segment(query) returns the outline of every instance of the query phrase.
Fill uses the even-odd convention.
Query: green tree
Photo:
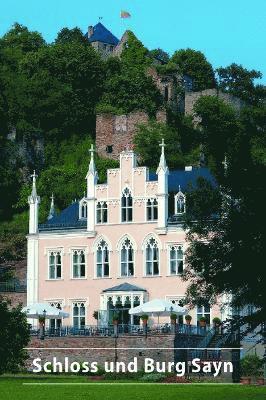
[[[62,45],[55,45],[40,49],[37,53],[29,54],[24,58],[21,67],[21,72],[26,82],[22,95],[25,99],[22,112],[26,117],[22,122],[25,120],[36,129],[40,129],[45,133],[51,131],[51,133],[58,132],[62,134],[71,134],[77,131],[81,133],[86,132],[94,127],[95,119],[94,113],[96,104],[102,92],[103,68],[102,62],[94,50],[89,46],[85,46],[74,43]]]
[[[252,322],[254,327],[259,325],[265,321],[266,307],[266,298],[264,284],[266,275],[264,266],[265,252],[264,248],[265,238],[265,228],[262,216],[265,208],[265,186],[264,182],[265,170],[265,114],[261,109],[249,109],[242,112],[236,126],[231,113],[227,114],[229,134],[226,141],[214,140],[217,134],[215,130],[211,130],[214,134],[211,144],[213,157],[216,165],[220,164],[221,153],[218,147],[222,149],[227,158],[224,173],[216,173],[218,187],[213,189],[200,184],[198,190],[187,195],[187,222],[189,246],[186,256],[187,267],[184,278],[189,280],[188,299],[194,304],[205,300],[215,301],[218,295],[226,293],[232,295],[232,306],[243,307],[249,304],[254,305],[256,310],[253,315],[241,318],[241,322]],[[209,114],[210,126],[206,118],[200,123],[205,131],[212,127],[213,119]],[[230,129],[231,122],[234,126]]]
[[[194,105],[194,112],[200,120],[200,138],[205,150],[206,154],[209,158],[209,163],[214,169],[218,176],[222,177],[223,173],[223,163],[230,137],[231,139],[238,129],[238,123],[236,114],[232,107],[215,96],[201,96]]]
[[[17,372],[24,364],[27,358],[27,353],[23,348],[27,345],[30,339],[26,316],[21,311],[21,307],[19,306],[11,308],[9,303],[0,298],[0,318],[1,322],[0,331],[0,374],[7,372]]]
[[[249,70],[240,65],[234,63],[225,68],[221,67],[216,70],[218,75],[218,85],[222,90],[231,94],[247,102],[252,104],[257,105],[265,99],[266,92],[265,86],[255,84],[255,79],[262,79],[262,73],[256,70]]]
[[[1,41],[1,45],[5,48],[11,48],[20,49],[24,53],[30,52],[32,51],[36,51],[40,48],[46,44],[40,33],[33,31],[29,31],[28,28],[16,22],[9,31],[2,37]]]
[[[163,50],[159,48],[157,48],[149,51],[149,55],[152,59],[160,62],[164,64],[167,64],[169,62],[170,58],[168,53]]]
[[[111,105],[111,110],[117,110],[117,113],[129,113],[136,110],[145,111],[151,116],[155,116],[156,112],[162,104],[162,98],[151,77],[146,76],[144,72],[136,70],[128,70],[118,74],[114,75],[106,81],[103,95],[99,106],[102,111],[109,110]]]
[[[143,45],[141,41],[137,39],[133,32],[127,30],[127,39],[124,45],[123,50],[121,54],[121,59],[122,63],[125,68],[129,68],[131,69],[136,67],[145,70],[147,66],[151,65],[151,60],[149,56],[149,52],[147,48]]]
[[[71,29],[67,28],[63,28],[59,31],[55,40],[56,45],[57,44],[65,44],[74,43],[81,44],[85,44],[89,45],[89,43],[80,28],[76,27],[75,27]]]
[[[182,49],[175,52],[170,60],[178,65],[179,70],[182,74],[190,76],[193,80],[193,91],[200,91],[206,89],[215,87],[216,84],[214,71],[211,64],[207,60],[202,52],[191,49]]]
[[[183,157],[180,148],[180,137],[178,131],[164,124],[153,121],[149,121],[151,123],[139,125],[139,127],[134,138],[134,142],[136,153],[140,155],[142,164],[149,167],[154,170],[158,167],[161,151],[161,149],[159,145],[164,137],[166,145],[165,151],[168,167],[173,169],[183,167]]]
[[[88,150],[93,141],[89,136],[85,138],[81,139],[77,136],[72,137],[61,141],[51,142],[47,144],[45,153],[46,157],[46,168],[40,172],[37,182],[37,191],[41,198],[40,215],[40,220],[45,221],[48,215],[50,204],[50,198],[52,193],[54,194],[56,207],[58,212],[67,207],[76,199],[82,198],[86,187],[86,182],[85,178],[87,173],[90,159]],[[99,177],[99,183],[106,182],[106,172],[107,168],[113,168],[118,166],[118,162],[114,160],[104,159],[96,157],[96,166]],[[21,187],[16,206],[16,209],[22,211],[28,209],[27,200],[31,190],[31,184],[27,183]]]
[[[147,69],[151,64],[151,60],[148,51],[132,32],[127,31],[127,40],[124,44],[124,48],[121,54],[121,61],[113,57],[106,61],[106,78],[104,86],[103,94],[97,111],[102,112],[128,113],[137,110],[146,111],[150,116],[155,116],[157,110],[159,109],[163,102],[161,95],[154,83],[152,78],[147,75]]]

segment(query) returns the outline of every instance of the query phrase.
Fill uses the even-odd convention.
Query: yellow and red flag
[[[128,12],[123,10],[120,12],[120,17],[123,18],[130,18],[131,16],[132,15]]]

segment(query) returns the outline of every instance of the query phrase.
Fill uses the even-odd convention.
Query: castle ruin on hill
[[[203,96],[216,96],[232,106],[239,112],[243,104],[241,100],[227,93],[222,92],[215,88],[203,90],[197,92],[193,91],[193,82],[191,77],[181,74],[176,71],[171,71],[161,74],[158,71],[157,65],[163,63],[156,58],[153,65],[147,69],[147,74],[152,77],[163,98],[166,105],[171,109],[188,115],[192,115],[195,123],[199,121],[193,113],[193,108],[197,100]],[[101,157],[118,159],[120,152],[127,147],[132,147],[134,137],[138,124],[148,123],[149,117],[145,112],[137,111],[127,115],[103,114],[97,114],[96,119],[96,145],[98,153]],[[99,22],[94,26],[89,26],[85,36],[96,51],[105,59],[111,56],[115,56],[120,57],[123,50],[127,44],[128,36],[127,30],[120,40],[107,29],[103,24]],[[157,113],[156,120],[162,123],[167,123],[166,110],[162,110]]]

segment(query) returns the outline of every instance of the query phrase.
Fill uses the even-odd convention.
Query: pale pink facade
[[[97,324],[92,313],[97,310],[107,310],[110,300],[114,305],[118,297],[123,306],[128,302],[133,306],[137,302],[141,303],[156,298],[162,298],[177,302],[184,298],[187,284],[180,277],[181,270],[186,267],[184,259],[182,264],[180,255],[186,251],[185,233],[181,224],[168,225],[168,171],[162,146],[162,155],[157,172],[158,180],[149,181],[149,173],[147,168],[137,166],[135,154],[130,151],[122,152],[120,158],[120,168],[107,170],[107,184],[97,185],[97,173],[94,166],[93,153],[87,177],[88,195],[82,199],[77,206],[80,221],[84,222],[80,227],[68,226],[64,229],[54,223],[53,229],[35,228],[32,219],[38,219],[38,206],[39,202],[36,192],[29,199],[30,204],[35,204],[30,216],[32,228],[28,236],[28,304],[36,302],[58,303],[71,316],[63,321],[63,325],[73,325],[75,315],[81,311],[73,308],[82,306],[86,325]],[[129,190],[132,201],[132,221],[122,221],[122,196],[125,189]],[[123,291],[112,290],[108,293],[104,290],[126,283],[133,285],[135,289]],[[108,259],[102,259],[97,263],[97,251],[103,240]],[[206,311],[210,319],[221,316],[220,306],[218,305]],[[150,239],[153,239],[152,261],[147,267],[147,246]],[[192,317],[192,325],[197,323],[197,315],[204,314],[204,310],[194,309],[188,312]],[[151,216],[147,211],[148,200],[155,201],[157,211]],[[97,212],[100,202],[107,210],[104,218],[99,217]],[[122,249],[126,239],[131,247],[122,254]],[[99,224],[99,218],[105,222]],[[56,261],[57,254],[61,256]],[[82,209],[86,204],[86,210]],[[127,260],[123,263],[125,256]],[[88,216],[87,220],[84,211]]]

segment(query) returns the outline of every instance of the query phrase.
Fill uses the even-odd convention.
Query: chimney
[[[94,31],[94,30],[93,26],[88,26],[88,38],[89,38],[93,35]]]

